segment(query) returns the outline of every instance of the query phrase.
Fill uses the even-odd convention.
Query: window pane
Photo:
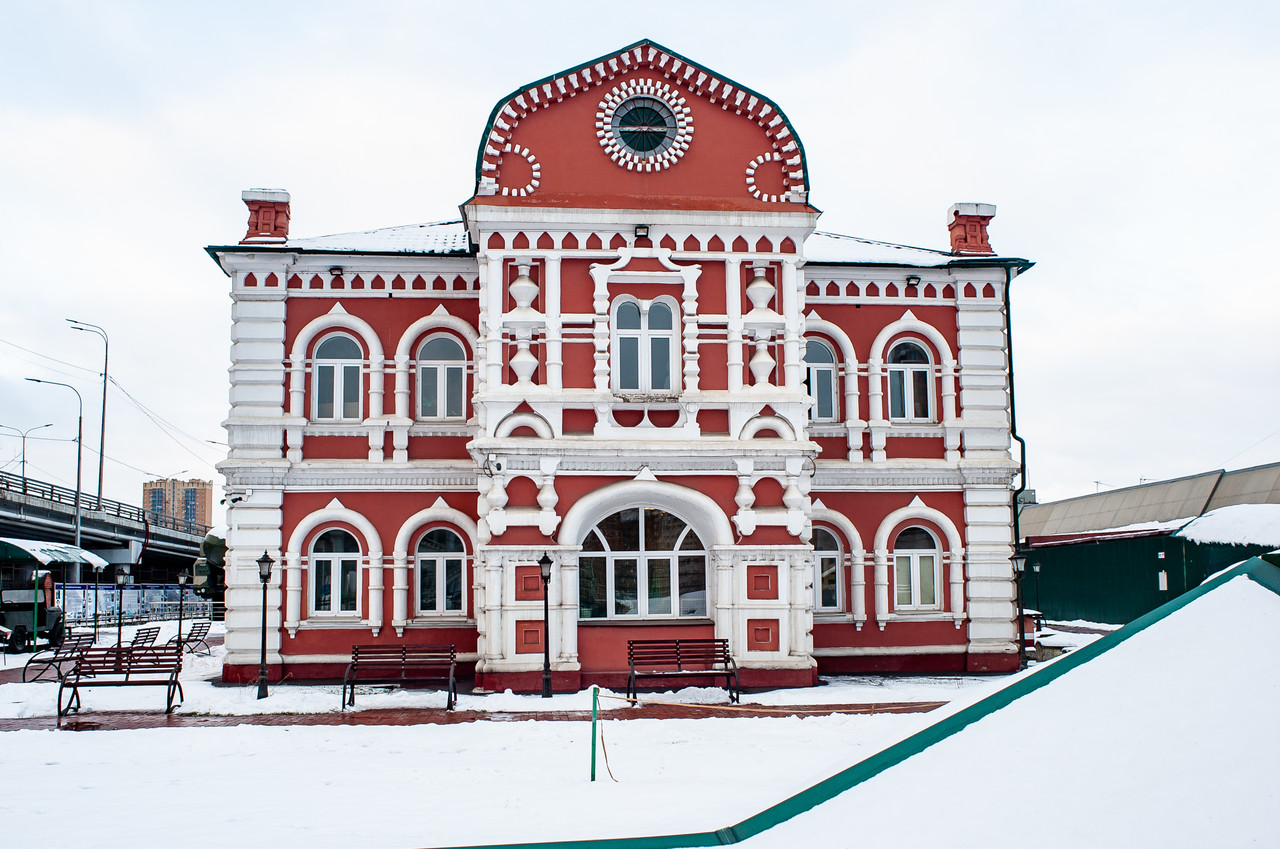
[[[461,347],[456,341],[445,337],[436,337],[425,343],[421,348],[418,359],[423,360],[459,360],[464,359]]]
[[[312,566],[314,594],[314,609],[318,611],[328,611],[330,607],[331,561],[327,560],[314,560]]]
[[[839,547],[836,539],[831,532],[820,528],[815,528],[812,537],[812,544],[815,550],[822,551],[837,551]]]
[[[317,346],[315,355],[316,359],[363,359],[363,354],[358,344],[350,338],[345,336],[333,336],[324,340]]]
[[[808,341],[806,347],[806,353],[804,359],[805,363],[833,363],[834,359],[833,355],[828,347],[821,342],[815,341]]]
[[[681,556],[678,561],[679,616],[705,616],[707,612],[706,573],[706,561],[704,556]]]
[[[901,370],[891,370],[889,374],[890,418],[906,418],[905,386],[905,373]]]
[[[458,559],[447,559],[445,563],[445,611],[462,611],[462,561]]]
[[[634,337],[624,337],[619,340],[619,388],[624,389],[639,389],[639,339]]]
[[[670,359],[670,339],[663,337],[650,339],[651,350],[650,354],[651,390],[666,390],[671,388]]]
[[[322,419],[329,419],[334,418],[334,367],[330,365],[319,365],[316,370],[317,418]]]
[[[929,402],[929,372],[922,370],[912,371],[913,389],[914,417],[920,419],[926,419],[930,417]]]
[[[668,330],[672,329],[672,313],[670,307],[663,303],[655,303],[650,306],[648,314],[648,325],[651,330]]]
[[[665,511],[651,508],[647,508],[644,512],[644,550],[649,551],[670,551],[675,549],[676,543],[685,527],[685,523],[677,517]]]
[[[815,371],[816,383],[817,417],[826,421],[834,417],[834,402],[833,373],[825,369]]]
[[[617,327],[620,329],[632,329],[637,330],[641,329],[640,312],[638,305],[633,302],[628,302],[619,306],[617,313]]]
[[[461,368],[449,368],[446,372],[446,417],[457,418],[463,416],[463,373]]]
[[[935,580],[935,558],[931,555],[919,555],[920,604],[924,606],[931,606],[936,604]]]
[[[317,552],[331,553],[336,552],[356,552],[360,550],[354,538],[347,532],[337,529],[324,532],[316,541],[313,550]]]
[[[360,371],[358,366],[349,365],[343,367],[343,417],[349,419],[359,418],[360,400]]]
[[[422,372],[420,395],[421,417],[426,418],[434,418],[438,416],[438,375],[436,367],[423,367]]]
[[[892,364],[928,364],[929,358],[921,347],[912,343],[900,343],[893,348],[888,358],[888,362]]]
[[[902,555],[895,557],[895,568],[896,598],[898,606],[911,606],[912,602],[911,573],[911,555]]]
[[[419,609],[424,612],[433,612],[437,610],[437,561],[433,558],[424,558],[419,560]]]
[[[357,607],[358,576],[357,561],[353,560],[342,560],[341,565],[342,584],[341,589],[341,611],[355,611]]]
[[[638,599],[637,561],[633,559],[616,559],[614,563],[614,615],[639,615]]]
[[[612,515],[599,524],[598,529],[603,536],[610,550],[626,552],[638,552],[640,548],[639,513],[638,509],[628,509]]]
[[[682,551],[703,551],[704,547],[699,537],[690,529],[679,546]]]
[[[831,557],[823,557],[820,561],[821,568],[820,583],[821,590],[820,601],[820,606],[824,608],[835,608],[838,603],[838,559]]]
[[[646,564],[647,570],[648,602],[648,611],[649,615],[668,614],[672,612],[671,562],[666,559],[649,559]]]
[[[936,543],[932,535],[921,527],[912,527],[904,530],[896,537],[893,548],[898,549],[926,550],[936,548]]]
[[[461,540],[455,533],[443,528],[438,528],[427,532],[420,542],[417,549],[419,553],[440,552],[461,552],[465,550]]]
[[[580,557],[579,562],[579,602],[580,606],[579,617],[584,619],[591,618],[605,618],[607,614],[607,592],[605,559],[600,557]]]
[[[605,547],[598,533],[593,530],[587,536],[583,543],[583,551],[604,551]]]

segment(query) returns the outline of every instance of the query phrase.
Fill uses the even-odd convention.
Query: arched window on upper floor
[[[841,585],[840,576],[841,552],[839,543],[835,535],[826,529],[815,528],[811,540],[815,554],[814,599],[814,611],[819,612],[833,612],[841,609]]]
[[[917,422],[934,421],[933,365],[927,350],[919,343],[908,339],[894,344],[887,359],[889,414],[890,421]]]
[[[893,552],[895,591],[895,609],[899,611],[926,610],[941,610],[942,604],[939,589],[941,582],[941,553],[936,538],[925,528],[912,526],[898,533],[893,545]]]
[[[358,542],[348,531],[338,529],[323,532],[313,544],[310,552],[311,611],[315,616],[357,614],[359,605],[359,571],[360,548]]]
[[[613,323],[613,388],[619,392],[649,393],[669,393],[675,391],[677,324],[676,311],[671,301],[665,298],[652,301],[623,300],[616,306]]]
[[[317,421],[359,421],[362,417],[361,367],[363,355],[360,345],[352,338],[344,334],[334,334],[323,338],[316,347],[313,359],[313,419]]]
[[[810,420],[816,422],[834,422],[838,420],[839,410],[837,399],[838,375],[835,354],[827,343],[814,339],[806,341],[806,350],[804,359],[806,366],[806,381],[809,393],[815,404],[810,408]]]
[[[418,417],[422,419],[460,419],[465,417],[466,405],[466,355],[462,346],[456,339],[447,335],[435,335],[424,341],[418,350],[417,362],[418,374]]]
[[[418,614],[423,615],[436,615],[459,614],[464,612],[465,547],[460,537],[452,531],[444,528],[429,530],[421,539],[416,550],[418,595]]]

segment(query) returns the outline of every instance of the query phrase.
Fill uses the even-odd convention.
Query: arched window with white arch
[[[941,551],[938,541],[932,533],[923,527],[913,526],[900,531],[894,539],[892,554],[894,569],[894,589],[895,609],[899,611],[928,610],[941,610],[943,594],[941,590]]]
[[[811,543],[814,549],[815,562],[814,589],[814,612],[835,612],[842,609],[842,590],[840,577],[841,549],[838,539],[832,532],[824,528],[814,528]]]
[[[926,422],[935,420],[935,404],[933,386],[933,364],[927,348],[917,340],[905,339],[894,344],[886,360],[888,387],[889,421]]]
[[[312,416],[315,421],[360,421],[362,416],[361,368],[363,354],[360,344],[352,337],[342,333],[336,333],[324,337],[316,346],[313,358],[313,394]]]
[[[678,310],[670,298],[642,301],[625,297],[615,303],[612,331],[612,357],[613,389],[622,392],[647,393],[669,393],[675,391],[677,379],[676,361],[678,332]]]
[[[465,579],[466,553],[464,543],[458,534],[446,528],[436,528],[426,532],[419,541],[416,552],[417,614],[423,616],[446,615],[462,615],[465,611]]]
[[[420,346],[417,353],[418,395],[418,418],[427,420],[460,419],[465,417],[466,372],[467,358],[462,345],[454,337],[444,334],[429,336]]]
[[[588,531],[579,558],[579,619],[668,619],[708,616],[707,552],[704,543],[686,522],[674,514],[658,508],[626,508],[605,518]]]
[[[804,360],[806,368],[806,383],[809,394],[814,403],[810,410],[810,421],[822,423],[836,422],[839,416],[837,359],[830,345],[818,339],[807,339]]]
[[[312,545],[310,554],[311,614],[318,616],[336,616],[357,614],[359,609],[359,576],[360,546],[353,535],[343,529],[331,529],[320,534]]]

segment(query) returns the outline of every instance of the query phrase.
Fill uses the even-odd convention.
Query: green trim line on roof
[[[500,110],[516,97],[529,90],[590,67],[641,47],[650,47],[709,74],[724,82],[761,100],[779,115],[795,141],[805,166],[804,171],[804,188],[807,194],[810,189],[807,159],[801,138],[786,115],[773,100],[738,82],[649,39],[644,39],[519,87],[498,101],[491,111],[485,125],[477,152],[475,170],[475,183],[478,188],[481,179],[484,151],[490,134]]]
[[[735,844],[809,810],[862,783],[1050,683],[1083,664],[1112,649],[1175,612],[1237,577],[1245,576],[1280,596],[1280,551],[1244,561],[1107,636],[1038,667],[1001,690],[870,757],[738,823],[713,831],[686,834],[530,843],[492,844],[451,849],[674,849]]]

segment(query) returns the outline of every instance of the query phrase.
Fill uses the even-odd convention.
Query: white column
[[[404,629],[408,622],[408,604],[409,588],[407,552],[397,552],[394,557],[393,574],[393,613],[392,625],[398,636],[403,636]]]
[[[888,551],[876,549],[874,553],[874,573],[875,617],[878,625],[883,630],[887,621],[889,609]]]
[[[366,623],[370,626],[375,637],[379,634],[383,623],[383,598],[384,584],[383,565],[380,556],[376,561],[371,557],[367,567],[369,578],[368,584],[369,600]]]

